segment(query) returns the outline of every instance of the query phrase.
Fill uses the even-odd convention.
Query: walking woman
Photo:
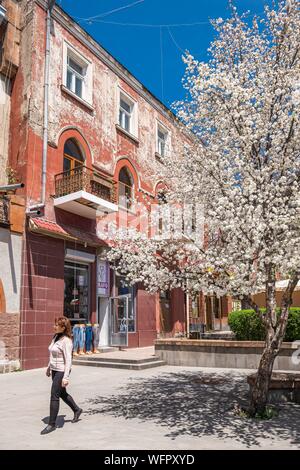
[[[47,434],[55,430],[56,428],[55,424],[59,409],[59,400],[60,398],[74,411],[74,416],[72,423],[77,422],[82,412],[82,409],[78,407],[71,396],[67,392],[66,388],[69,382],[69,376],[71,371],[72,361],[72,350],[73,346],[71,336],[71,325],[69,319],[65,317],[60,317],[55,320],[54,330],[55,328],[55,334],[49,347],[50,359],[46,373],[49,378],[52,373],[52,382],[50,406],[50,415],[49,424],[41,432],[42,435]]]

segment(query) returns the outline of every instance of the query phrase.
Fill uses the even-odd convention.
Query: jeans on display
[[[66,388],[62,386],[62,380],[65,372],[53,371],[52,369],[52,384],[51,393],[50,410],[50,414],[49,425],[55,426],[56,420],[58,414],[59,408],[59,400],[60,398],[72,409],[74,413],[79,410],[79,408],[72,397],[68,394]]]
[[[81,328],[77,325],[76,324],[73,328],[72,332],[73,334],[73,351],[76,353],[79,347],[79,328]]]
[[[100,329],[100,325],[98,324],[96,324],[92,326],[93,332],[93,347],[94,351],[96,351],[99,345]]]
[[[83,326],[75,325],[73,328],[73,351],[76,352],[77,352],[78,348],[79,350],[83,350],[85,342],[85,327]]]
[[[87,325],[85,329],[85,342],[86,352],[90,352],[92,348],[92,325]]]

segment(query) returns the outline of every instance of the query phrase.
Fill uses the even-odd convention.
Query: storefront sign
[[[97,263],[97,294],[98,296],[109,297],[110,293],[110,285],[109,278],[110,274],[109,267],[109,263],[106,261],[102,260],[98,258]]]

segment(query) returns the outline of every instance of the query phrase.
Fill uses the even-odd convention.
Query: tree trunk
[[[269,277],[266,288],[266,304],[267,308],[265,321],[266,331],[266,339],[265,348],[261,357],[254,385],[252,389],[251,394],[249,413],[252,416],[263,413],[268,402],[268,394],[274,361],[280,350],[285,334],[288,318],[289,309],[292,303],[292,295],[299,279],[299,273],[296,273],[290,281],[288,286],[284,294],[281,305],[281,312],[279,318],[276,318],[275,275],[275,270],[272,266],[269,271]]]
[[[249,412],[251,416],[255,416],[258,412],[260,414],[265,411],[268,400],[268,395],[270,383],[274,362],[279,350],[280,346],[275,343],[271,345],[266,345],[266,346],[261,357],[260,362],[257,373],[256,380],[251,392],[251,396]],[[280,345],[282,341],[281,339]]]

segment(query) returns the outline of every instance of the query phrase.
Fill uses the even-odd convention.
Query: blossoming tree
[[[171,228],[167,237],[150,236],[133,230],[119,236],[110,254],[111,260],[118,261],[118,270],[127,274],[128,283],[142,281],[150,291],[178,287],[191,291],[211,292],[239,297],[261,315],[266,329],[266,340],[251,398],[250,411],[252,415],[265,410],[273,364],[283,342],[293,292],[300,276],[300,227],[299,223],[300,171],[300,18],[299,5],[296,0],[278,3],[273,9],[266,8],[264,17],[248,19],[246,15],[240,16],[232,5],[232,18],[225,20],[219,19],[213,22],[217,35],[210,48],[211,58],[208,63],[197,62],[189,53],[184,57],[186,72],[184,84],[189,96],[185,101],[177,104],[177,113],[181,123],[195,136],[193,143],[181,155],[167,154],[159,171],[168,185],[167,200],[183,206],[187,203],[203,207],[205,223],[204,243],[200,243],[195,224],[186,223],[186,227],[193,225],[188,236],[177,236]],[[290,279],[280,305],[276,305],[275,284],[278,272]],[[253,294],[265,290],[266,313],[262,314],[253,300]]]

